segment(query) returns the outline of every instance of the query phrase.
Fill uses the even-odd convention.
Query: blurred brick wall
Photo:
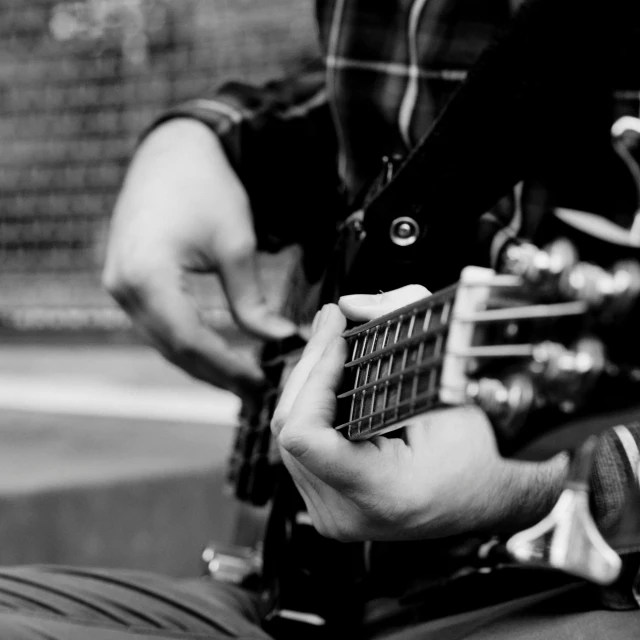
[[[292,70],[315,51],[311,0],[86,0],[66,2],[57,0],[0,0],[0,307],[70,304],[108,305],[97,284],[107,221],[136,136],[153,117],[168,105],[195,96],[230,77],[260,82]]]

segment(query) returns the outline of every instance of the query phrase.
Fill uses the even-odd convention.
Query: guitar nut
[[[391,223],[390,232],[390,236],[391,240],[395,245],[404,247],[409,246],[415,243],[419,237],[420,229],[418,224],[412,217],[398,217]]]

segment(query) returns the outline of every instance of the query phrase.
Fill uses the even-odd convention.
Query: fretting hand
[[[504,460],[498,454],[490,424],[484,414],[476,407],[461,407],[429,412],[413,419],[401,438],[376,437],[365,442],[350,442],[333,428],[336,406],[335,396],[346,357],[346,343],[341,337],[347,318],[365,322],[428,295],[422,287],[411,286],[377,296],[350,296],[340,300],[340,307],[328,304],[315,319],[312,337],[301,360],[287,382],[272,423],[284,461],[304,500],[313,523],[321,534],[344,541],[369,539],[390,540],[440,537],[471,531],[509,531],[531,525],[549,511],[558,495],[565,472],[565,461],[558,458],[543,464],[527,464]]]

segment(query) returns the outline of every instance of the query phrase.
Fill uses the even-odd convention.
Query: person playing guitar
[[[585,283],[610,283],[600,311],[619,307],[616,292],[634,284],[633,269],[595,272],[589,267],[553,269],[553,254],[512,250],[522,239],[544,244],[557,236],[549,222],[566,223],[578,209],[606,215],[618,229],[631,228],[636,194],[618,165],[608,163],[609,129],[617,116],[638,114],[637,72],[626,67],[636,58],[629,1],[531,0],[510,22],[519,2],[505,0],[318,0],[316,4],[324,59],[323,68],[260,89],[236,83],[167,112],[150,128],[136,153],[116,207],[103,279],[109,290],[168,359],[196,377],[249,398],[265,387],[265,374],[258,364],[234,352],[204,322],[184,288],[188,271],[217,271],[235,318],[244,329],[271,342],[298,335],[298,324],[273,312],[262,296],[256,271],[255,248],[274,250],[290,242],[303,245],[306,275],[313,281],[327,270],[326,282],[350,296],[323,308],[314,321],[313,334],[282,395],[273,422],[275,441],[288,472],[273,499],[273,513],[289,528],[291,511],[302,533],[280,554],[271,528],[269,571],[282,562],[305,579],[310,565],[322,576],[316,586],[278,579],[275,610],[245,590],[215,582],[183,583],[158,576],[99,570],[24,568],[0,570],[0,638],[305,638],[322,637],[435,638],[633,638],[639,627],[636,548],[628,545],[621,565],[603,550],[594,569],[608,590],[590,589],[586,583],[542,570],[497,569],[502,562],[493,537],[536,525],[558,499],[573,506],[586,496],[585,469],[590,470],[595,521],[603,530],[620,518],[625,490],[637,483],[639,428],[622,423],[570,464],[566,455],[529,463],[506,460],[498,452],[500,423],[487,408],[453,407],[410,416],[404,430],[356,443],[336,430],[336,396],[345,358],[351,366],[392,345],[345,332],[347,319],[360,324],[410,303],[406,318],[429,312],[417,298],[452,284],[465,264],[517,269],[495,287],[512,287],[506,301],[523,301],[517,318],[541,308],[532,297],[531,272],[571,276],[554,280],[563,294],[561,312],[599,330]],[[602,551],[598,536],[576,537],[571,528],[562,545],[533,545],[514,536],[510,554],[524,561],[550,558],[554,567],[587,539]],[[599,352],[584,350],[555,358],[546,339],[546,358],[535,352],[541,373],[589,370]],[[380,413],[365,406],[370,380],[358,376],[353,390],[363,399],[344,424],[359,437]],[[493,37],[504,27],[508,46],[489,59],[484,74],[471,75],[444,112],[444,106]],[[408,345],[416,326],[388,318],[401,345]],[[437,330],[422,316],[423,335],[452,331],[444,305]],[[505,317],[500,305],[484,309],[484,319]],[[639,243],[629,238],[621,244],[628,259]],[[601,368],[619,374],[621,356]],[[511,397],[518,384],[488,395]],[[427,219],[412,197],[433,210]],[[346,354],[345,339],[357,341],[352,353]],[[486,397],[479,378],[474,397]],[[615,93],[600,90],[605,76]],[[551,215],[561,204],[568,216]],[[431,300],[449,299],[447,289]],[[399,390],[395,409],[405,406]],[[434,134],[418,142],[435,124]]]

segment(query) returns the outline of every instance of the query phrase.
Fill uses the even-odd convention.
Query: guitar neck
[[[347,332],[344,336],[348,344],[350,356],[345,365],[344,392],[338,396],[338,427],[350,440],[368,438],[374,432],[379,435],[390,429],[400,421],[439,405],[444,352],[458,285],[454,285],[430,297]]]

